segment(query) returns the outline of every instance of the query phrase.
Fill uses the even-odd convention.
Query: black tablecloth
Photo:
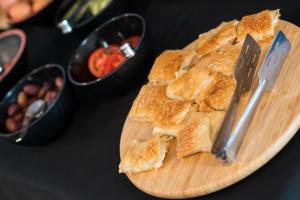
[[[96,106],[78,106],[76,113],[65,131],[56,141],[44,146],[26,147],[11,144],[0,140],[0,199],[27,200],[84,200],[107,199],[156,199],[135,188],[125,176],[118,174],[119,154],[119,141],[123,123],[140,86],[124,95],[115,97],[106,97]],[[139,13],[145,17],[153,36],[155,55],[166,49],[180,48],[196,38],[198,34],[214,27],[222,21],[236,18],[268,8],[281,8],[282,18],[300,25],[300,5],[296,0],[294,3],[286,1],[215,1],[210,0],[202,1],[181,0],[165,1],[136,1],[130,2],[128,11]],[[300,200],[300,161],[299,157],[300,149],[300,137],[298,133],[281,152],[266,165],[246,179],[224,190],[202,197],[202,199],[231,199],[283,199]],[[25,29],[28,37],[28,56],[30,69],[48,63],[58,63],[65,66],[73,50],[81,39],[75,36],[63,36],[50,26],[27,25]]]

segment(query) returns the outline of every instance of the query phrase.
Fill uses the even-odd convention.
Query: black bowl
[[[24,28],[25,26],[35,24],[41,24],[45,25],[46,24],[51,25],[53,24],[53,20],[54,14],[59,6],[61,2],[61,0],[52,0],[48,5],[39,11],[22,20],[22,21],[13,22],[9,22],[10,25],[14,27]]]
[[[80,100],[103,98],[103,95],[110,94],[121,93],[137,85],[138,82],[145,79],[150,69],[150,63],[153,59],[152,44],[150,34],[147,29],[145,21],[140,15],[128,13],[113,18],[106,22],[90,34],[84,39],[71,58],[68,68],[68,75],[70,80],[73,85]],[[98,79],[91,75],[87,66],[87,60],[90,54],[95,48],[99,47],[99,38],[106,40],[110,44],[120,43],[120,38],[115,34],[119,31],[127,38],[134,35],[140,35],[140,41],[138,45],[135,49],[136,54],[133,58],[127,59],[112,72]]]
[[[9,63],[12,65],[4,71],[0,76],[0,99],[3,98],[6,93],[24,74],[26,70],[26,34],[22,31],[17,29],[13,29],[0,34],[0,65],[2,66],[7,63]]]
[[[110,1],[106,7],[96,15],[83,20],[79,23],[74,26],[69,32],[64,32],[62,27],[60,29],[64,34],[71,33],[73,32],[79,35],[85,35],[87,34],[98,26],[102,23],[114,16],[115,16],[125,11],[127,7],[127,0],[110,0]],[[74,3],[74,0],[64,0],[64,1],[60,6],[56,13],[54,18],[54,22],[57,26],[58,28],[58,25],[61,20],[66,13]]]
[[[20,80],[6,95],[0,104],[0,138],[6,139],[13,142],[27,145],[42,144],[49,141],[62,132],[65,127],[69,121],[71,117],[73,109],[73,101],[71,92],[69,88],[66,76],[64,69],[60,66],[55,64],[48,64],[32,71]],[[23,87],[26,83],[37,82],[53,81],[57,76],[61,76],[63,78],[64,82],[62,89],[59,92],[56,98],[42,115],[28,126],[13,133],[9,133],[6,129],[5,125],[5,121],[7,117],[7,112],[8,106],[16,102],[17,97],[18,93]],[[25,130],[26,132],[25,136],[20,139],[20,138]]]

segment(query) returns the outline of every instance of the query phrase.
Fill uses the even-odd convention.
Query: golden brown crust
[[[228,107],[231,101],[236,85],[236,83],[234,79],[230,77],[219,74],[218,73],[217,78],[218,79],[217,83],[213,89],[211,95],[208,96],[208,97],[203,100],[208,106],[217,111],[222,111],[227,110]]]
[[[134,140],[130,145],[125,155],[122,159],[119,165],[119,173],[136,173],[150,170],[152,169],[156,169],[162,166],[162,163],[164,159],[169,147],[170,137],[164,136],[156,135],[145,141],[140,141]]]
[[[210,137],[211,141],[214,141],[222,123],[224,119],[226,112],[224,111],[215,111],[211,112],[203,113],[205,115],[210,119]]]
[[[186,120],[184,128],[179,131],[177,135],[176,157],[181,158],[186,157],[198,152],[210,152],[212,147],[213,142],[219,130],[225,115],[225,112],[221,111],[215,111],[211,112],[204,113],[200,112],[192,112],[187,120]]]
[[[210,121],[208,117],[203,115],[204,114],[194,112],[190,115],[186,124],[184,128],[178,132],[177,136],[177,140],[176,153],[177,158],[182,158],[193,154],[202,151],[207,151],[210,149],[211,145],[210,133],[210,129],[209,125]]]
[[[273,37],[275,33],[275,27],[277,24],[279,20],[278,20],[280,16],[279,10],[275,10],[269,11],[271,10],[266,10],[256,14],[245,16],[242,19],[239,25],[237,30],[238,36],[238,40],[239,42],[243,42],[245,38],[247,33],[248,33],[256,40],[262,40],[269,37]]]
[[[224,45],[222,48],[212,52],[211,53],[204,56],[199,60],[195,66],[200,66],[198,67],[206,68],[212,73],[218,72],[228,76],[232,75],[234,70],[234,66],[240,53],[241,49],[242,46],[238,44],[234,45]]]
[[[198,109],[197,111],[202,112],[211,112],[215,111],[204,102],[203,101],[199,101],[198,103],[197,101]]]
[[[191,65],[198,60],[198,56],[195,51],[189,50],[166,50],[156,59],[148,77],[149,81],[155,84],[167,84],[169,83],[176,78],[176,72],[179,70],[187,70],[189,67]]]
[[[217,90],[210,96],[206,99],[205,98],[205,102],[208,106],[217,111],[223,111],[227,110],[228,107],[231,101],[232,96],[234,92],[235,87],[233,86],[231,87],[226,88],[218,90]]]
[[[211,78],[208,70],[200,67],[194,67],[180,77],[175,80],[170,84],[168,85],[166,93],[169,98],[181,100],[194,100],[198,95],[201,91],[201,89],[206,86],[205,85],[209,83]]]
[[[205,91],[205,93],[201,93],[196,99],[196,103],[200,105],[206,105],[214,110],[218,111],[222,111],[226,110],[230,103],[235,89],[236,83],[234,79],[232,77],[226,76],[220,73],[216,73],[212,75],[214,81],[210,82],[212,83]]]
[[[172,101],[170,100],[165,102],[155,117],[153,125],[154,125],[153,132],[153,134],[162,134],[167,135],[176,136],[178,131],[182,128],[182,124],[181,123],[189,112],[191,108],[191,102],[189,101]]]
[[[200,57],[218,49],[224,45],[229,44],[230,44],[235,41],[237,33],[236,34],[236,29],[238,24],[238,20],[231,20],[233,21],[225,22],[221,23],[218,27],[212,30],[205,35],[200,35],[198,44],[197,53],[198,53]]]
[[[129,116],[133,118],[138,120],[149,121],[153,121],[157,113],[161,108],[163,104],[167,99],[166,92],[166,86],[158,86],[150,85],[149,84],[143,86],[140,91],[132,106]]]

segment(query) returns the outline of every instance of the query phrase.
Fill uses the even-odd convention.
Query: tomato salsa
[[[12,64],[11,63],[7,63],[3,66],[3,70],[2,68],[3,72],[0,73],[0,80],[1,80],[7,75],[9,71],[12,67]]]
[[[115,44],[111,44],[107,49],[102,48],[98,48],[93,51],[90,55],[88,59],[88,67],[91,74],[97,78],[100,78],[108,74],[118,67],[118,66],[126,60],[126,58],[122,53],[120,50],[120,46],[119,46]],[[125,40],[130,43],[133,48],[136,48],[140,40],[140,36],[133,36]]]

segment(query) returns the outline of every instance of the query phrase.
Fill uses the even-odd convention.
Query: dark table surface
[[[156,199],[140,191],[132,185],[125,175],[118,174],[119,154],[119,143],[122,127],[132,102],[137,94],[140,86],[121,96],[107,97],[96,106],[77,106],[77,111],[64,133],[52,143],[42,146],[28,147],[18,146],[0,140],[0,200],[84,200],[107,199]],[[136,0],[130,2],[128,11],[139,13],[145,17],[153,36],[155,55],[166,49],[181,48],[196,38],[199,33],[204,32],[216,26],[222,21],[236,18],[268,8],[281,8],[282,17],[300,26],[300,4],[296,1],[236,1],[230,0],[224,1],[200,0],[140,1]],[[221,200],[250,199],[279,199],[300,200],[300,194],[300,136],[298,133],[284,149],[262,168],[244,180],[226,189],[200,198],[199,199]],[[26,25],[25,30],[28,37],[28,67],[33,68],[48,63],[58,63],[65,66],[73,50],[81,39],[76,36],[62,36],[59,32],[49,25]]]

